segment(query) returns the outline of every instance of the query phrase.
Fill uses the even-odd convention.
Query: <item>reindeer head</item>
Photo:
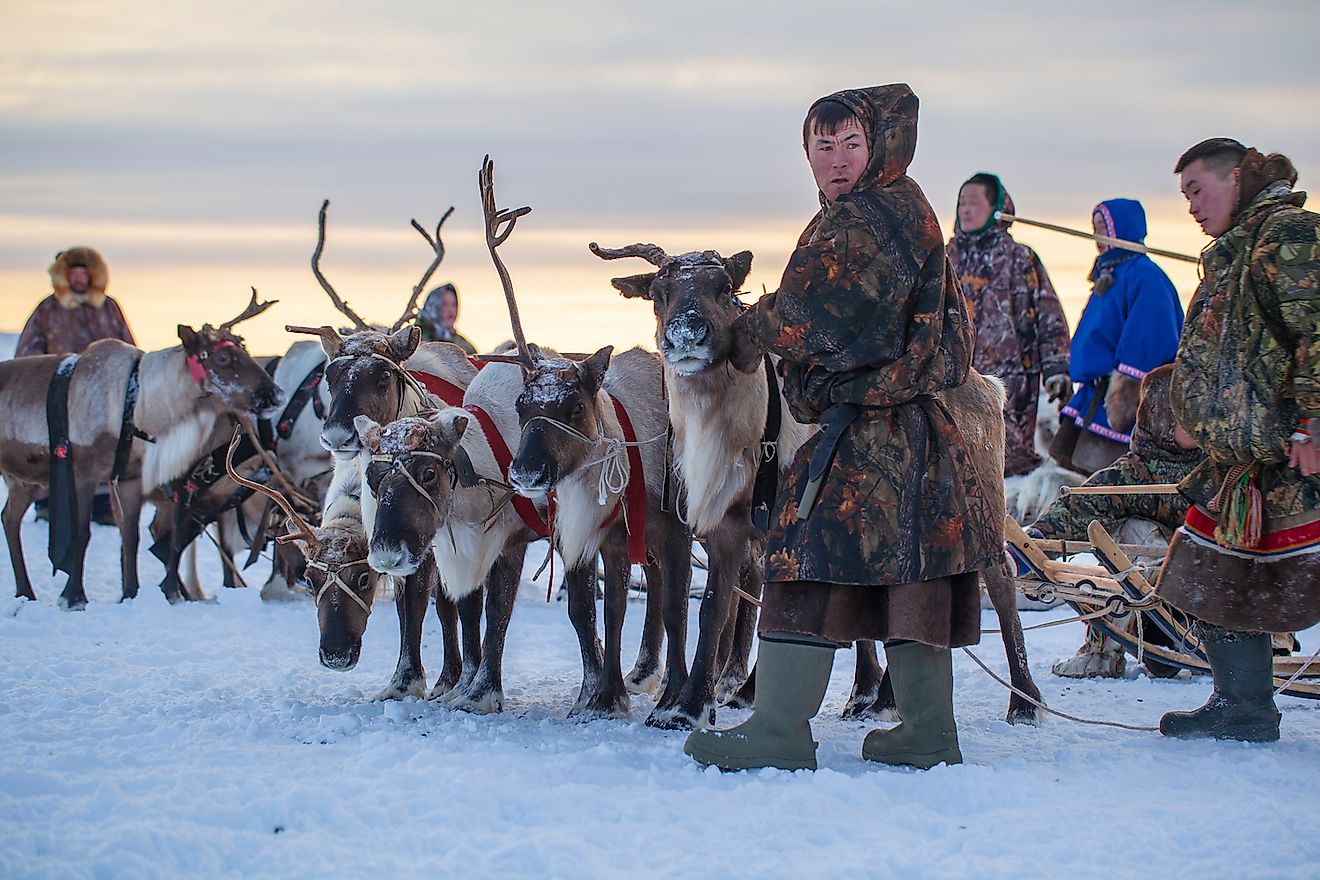
[[[402,407],[406,376],[403,362],[416,351],[420,341],[420,330],[411,324],[390,334],[372,330],[363,330],[342,338],[332,327],[323,327],[320,331],[328,362],[325,376],[332,400],[321,433],[321,443],[337,459],[346,460],[355,457],[362,448],[354,422],[357,417],[364,416],[374,422],[389,423],[396,418]]]
[[[361,415],[355,420],[360,441],[372,457],[366,470],[367,488],[376,497],[377,507],[368,557],[372,568],[382,573],[403,577],[414,573],[425,559],[431,544],[448,515],[456,474],[453,457],[469,420],[462,410],[449,408],[431,418],[411,417],[397,420],[384,427]]]
[[[590,462],[595,446],[595,439],[601,436],[601,422],[605,409],[610,406],[607,396],[600,393],[613,349],[608,346],[580,361],[554,357],[535,357],[516,405],[521,429],[520,444],[509,470],[510,483],[519,494],[531,498],[543,498],[562,480]]]
[[[680,375],[693,375],[727,362],[734,353],[735,342],[732,326],[743,307],[736,294],[748,275],[752,261],[752,253],[744,250],[726,259],[714,251],[694,252],[672,257],[655,245],[639,244],[617,249],[603,249],[592,243],[591,251],[604,260],[641,256],[657,268],[655,272],[611,279],[611,283],[624,297],[646,299],[652,303],[656,320],[656,339],[659,350],[669,365]]]
[[[363,638],[380,579],[368,564],[368,539],[362,529],[333,528],[313,528],[310,533],[317,539],[314,545],[303,536],[294,536],[307,561],[305,576],[316,605],[320,635],[319,658],[322,665],[333,670],[350,670],[358,663]]]
[[[283,402],[283,393],[262,367],[254,361],[246,349],[242,338],[233,333],[233,327],[238,323],[260,314],[277,301],[258,303],[255,287],[249,305],[239,316],[216,327],[206,324],[199,330],[180,324],[177,329],[185,354],[188,371],[205,396],[214,396],[226,407],[235,412],[257,415],[275,408]]]

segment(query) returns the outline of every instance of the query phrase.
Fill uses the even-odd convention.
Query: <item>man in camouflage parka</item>
[[[809,721],[820,708],[837,644],[860,639],[884,640],[902,725],[866,736],[864,758],[921,767],[961,762],[953,714],[951,647],[979,641],[979,569],[1002,558],[1002,461],[966,438],[1002,437],[1002,399],[992,400],[983,424],[959,424],[941,394],[964,384],[970,374],[973,335],[964,300],[945,253],[938,220],[917,184],[906,173],[916,146],[918,98],[902,84],[839,92],[815,102],[804,123],[803,140],[823,206],[802,235],[776,292],[764,297],[735,323],[735,367],[755,370],[763,349],[779,356],[784,394],[795,419],[822,425],[781,479],[771,525],[757,669],[757,708],[751,720],[729,731],[694,731],[684,749],[700,762],[732,770],[770,765],[788,769],[816,767]],[[990,478],[977,468],[994,457]]]
[[[1264,155],[1231,139],[1215,138],[1190,148],[1175,166],[1192,215],[1215,240],[1202,254],[1202,283],[1191,303],[1174,369],[1171,397],[1176,418],[1208,456],[1179,486],[1192,505],[1172,545],[1156,590],[1165,601],[1198,619],[1204,647],[1214,675],[1214,691],[1208,704],[1192,712],[1166,714],[1160,728],[1168,736],[1277,741],[1280,717],[1273,700],[1271,632],[1295,631],[1320,622],[1320,453],[1311,439],[1320,411],[1320,215],[1302,209],[1306,194],[1292,191],[1297,178],[1292,162],[1280,154]]]
[[[1190,437],[1176,428],[1169,400],[1172,364],[1152,370],[1142,382],[1140,400],[1129,452],[1087,479],[1083,486],[1139,486],[1180,483],[1205,457]],[[1180,494],[1072,494],[1059,497],[1026,531],[1035,538],[1087,542],[1090,522],[1098,521],[1114,536],[1134,519],[1157,525],[1159,536],[1167,543],[1185,519],[1189,504]],[[1123,647],[1105,636],[1099,627],[1092,626],[1076,656],[1054,666],[1054,673],[1071,677],[1117,677],[1124,671]]]

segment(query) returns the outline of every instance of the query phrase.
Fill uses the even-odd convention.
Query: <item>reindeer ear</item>
[[[586,393],[593,394],[600,390],[612,355],[613,346],[605,346],[579,364],[579,375],[581,384]]]
[[[194,351],[199,347],[197,343],[197,334],[192,328],[185,325],[179,324],[177,327],[177,333],[185,349],[189,351]]]
[[[438,414],[432,423],[437,429],[447,444],[452,447],[459,443],[464,434],[469,422],[469,418],[454,409],[447,409]]]
[[[357,432],[360,441],[366,446],[374,451],[378,450],[381,427],[377,422],[364,415],[357,415],[354,420],[354,427]]]
[[[391,357],[397,362],[401,363],[413,354],[419,346],[421,339],[421,329],[414,324],[410,324],[389,336],[389,345]]]
[[[656,272],[610,279],[612,286],[626,298],[635,298],[652,299],[651,286],[656,277]]]
[[[749,274],[753,258],[753,254],[749,251],[741,251],[728,258],[722,260],[726,270],[730,276],[734,291],[740,289]]]
[[[320,328],[319,338],[323,349],[328,359],[332,360],[337,357],[342,353],[344,346],[343,340],[339,333],[330,325],[325,325]]]

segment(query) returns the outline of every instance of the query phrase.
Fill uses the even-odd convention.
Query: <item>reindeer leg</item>
[[[224,555],[228,556],[231,561],[235,559],[234,547],[239,543],[233,539],[236,531],[237,517],[243,516],[242,507],[233,510],[228,512],[217,521],[217,542],[219,551]],[[239,578],[233,568],[222,560],[222,586],[226,588],[238,588],[246,586]]]
[[[564,582],[568,593],[569,617],[577,635],[583,668],[583,677],[578,697],[569,713],[570,718],[582,712],[599,689],[604,664],[602,644],[597,632],[595,594],[597,578],[594,559],[565,572]]]
[[[482,615],[485,604],[485,587],[481,587],[459,600],[457,604],[462,636],[462,669],[457,687],[465,687],[475,677],[483,656],[481,636]]]
[[[434,685],[427,695],[428,700],[440,698],[456,686],[462,671],[462,661],[459,645],[458,610],[457,603],[447,595],[438,577],[433,588],[434,608],[441,625],[443,649],[443,666],[439,676]]]
[[[91,508],[97,484],[92,481],[87,483],[78,483],[76,491],[77,502],[77,516],[73,568],[60,598],[60,606],[67,610],[80,610],[87,605],[87,598],[83,584],[85,560],[88,544],[90,540]]]
[[[716,662],[720,636],[729,620],[733,596],[733,585],[739,578],[746,552],[750,520],[744,509],[740,515],[734,510],[713,530],[707,541],[709,563],[708,578],[699,613],[699,636],[691,671],[676,706],[662,710],[658,707],[646,721],[647,725],[668,729],[692,729],[702,724],[713,723],[714,710],[713,699],[715,677],[719,669]]]
[[[421,655],[422,630],[432,586],[437,577],[433,555],[428,553],[419,568],[396,587],[396,603],[400,625],[400,650],[395,672],[390,682],[374,699],[378,701],[403,699],[409,695],[424,700],[426,692],[425,673]]]
[[[758,616],[758,606],[746,600],[740,600],[738,608],[731,653],[723,669],[721,680],[716,689],[717,699],[723,691],[725,705],[731,708],[753,708],[755,685],[754,669],[749,673],[748,669],[751,650],[755,638]],[[745,593],[760,599],[763,584],[763,572],[759,553],[750,552],[742,573],[741,587]]]
[[[1043,701],[1029,669],[1020,617],[1016,605],[1016,590],[1001,566],[991,563],[982,574],[992,605],[998,616],[1009,667],[1011,683],[1018,689],[1039,701]],[[1006,719],[1011,724],[1039,724],[1044,718],[1044,713],[1028,701],[1014,693],[1010,698]]]
[[[15,576],[15,598],[36,599],[26,566],[22,548],[20,524],[23,516],[32,503],[39,491],[38,487],[12,479],[5,478],[8,496],[3,510],[0,514]]]
[[[601,551],[605,566],[604,607],[604,645],[603,666],[597,689],[580,712],[575,709],[571,716],[584,720],[599,717],[626,718],[630,710],[630,703],[621,668],[621,638],[627,602],[628,579],[630,570],[626,547],[623,541],[608,541]]]
[[[625,685],[629,693],[645,693],[654,697],[660,690],[663,674],[660,662],[660,654],[664,637],[664,621],[662,615],[664,595],[664,583],[660,565],[648,565],[644,567],[647,589],[641,644],[634,666],[625,677]]]
[[[139,480],[131,480],[118,483],[111,488],[112,507],[121,538],[121,554],[122,593],[121,601],[136,598],[140,588],[137,560],[140,540],[140,525],[142,502],[142,486]]]
[[[491,714],[503,711],[502,660],[506,637],[520,581],[526,545],[506,551],[498,557],[487,577],[485,589],[486,635],[481,654],[480,666],[468,685],[451,693],[444,702],[450,708],[480,714]]]
[[[840,716],[845,719],[862,720],[897,721],[898,719],[892,684],[888,671],[880,664],[875,641],[861,640],[856,643],[857,656],[853,691]]]
[[[664,687],[655,707],[657,711],[669,710],[677,704],[688,677],[686,656],[688,601],[691,578],[691,540],[685,529],[672,529],[678,534],[672,534],[662,542],[660,550],[662,569],[660,588],[663,592],[663,614],[667,642]]]

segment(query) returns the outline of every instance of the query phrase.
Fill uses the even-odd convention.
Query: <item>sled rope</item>
[[[1278,696],[1288,688],[1312,666],[1320,656],[1320,648],[1318,648],[1305,663],[1301,665],[1295,673],[1281,686],[1274,691],[1274,696]]]
[[[1003,679],[995,673],[972,652],[964,646],[962,650],[988,675],[997,682],[1017,695],[1045,712],[1082,724],[1112,727],[1141,732],[1158,732],[1159,728],[1155,726],[1133,725],[1117,722],[1081,718],[1049,707],[1042,702],[1030,696]]]

